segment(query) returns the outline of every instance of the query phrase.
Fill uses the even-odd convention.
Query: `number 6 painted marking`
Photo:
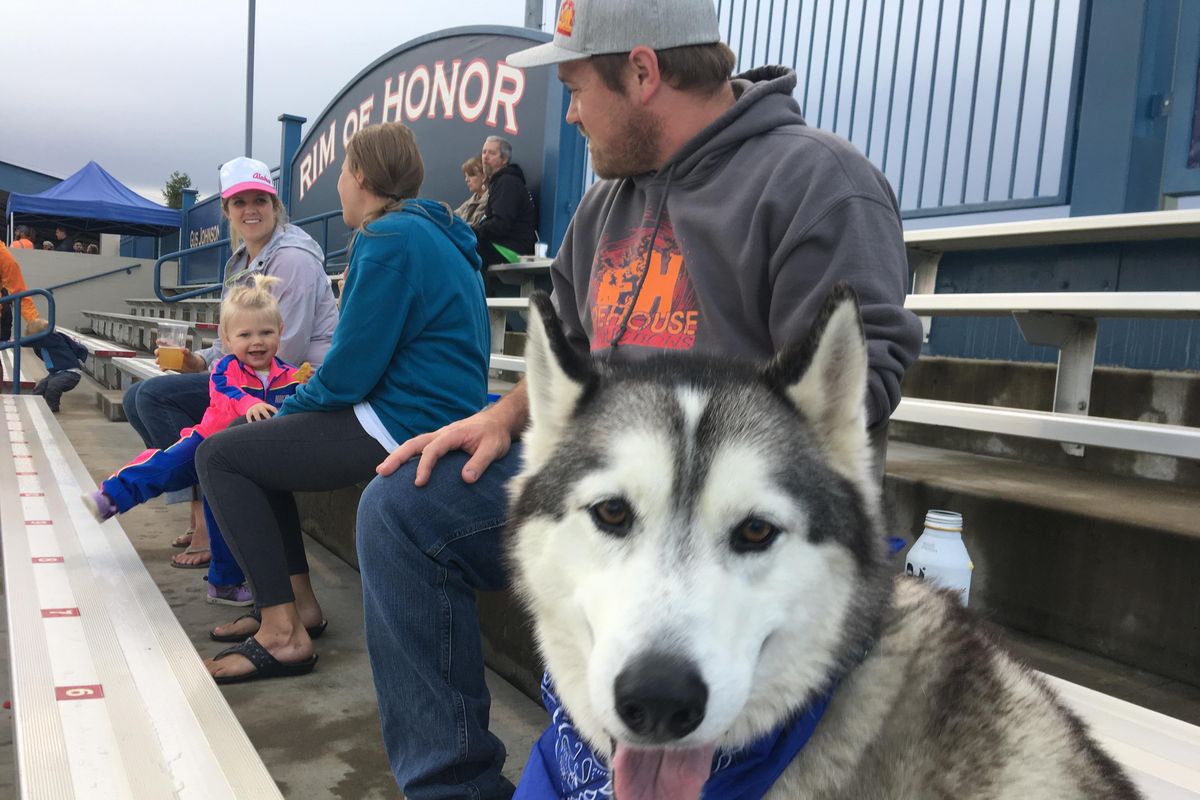
[[[55,687],[56,700],[61,701],[68,700],[91,699],[100,699],[104,697],[102,685],[65,686]]]

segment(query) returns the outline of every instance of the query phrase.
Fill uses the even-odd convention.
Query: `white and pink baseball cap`
[[[238,157],[227,162],[220,167],[221,198],[225,199],[243,191],[252,190],[262,191],[272,195],[278,194],[271,178],[270,169],[264,162],[246,157]]]

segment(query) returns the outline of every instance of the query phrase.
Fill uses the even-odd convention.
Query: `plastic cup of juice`
[[[181,370],[183,366],[184,354],[187,344],[189,324],[168,320],[161,320],[158,324],[157,340],[158,356],[158,365],[165,370]]]

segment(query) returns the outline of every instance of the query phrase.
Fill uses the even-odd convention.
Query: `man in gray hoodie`
[[[803,341],[833,284],[846,280],[858,293],[869,348],[870,380],[868,416],[879,435],[900,398],[900,379],[919,353],[922,328],[905,308],[907,265],[897,204],[885,177],[846,141],[806,125],[792,96],[796,75],[784,67],[765,67],[730,79],[735,57],[720,40],[712,0],[563,0],[553,42],[508,56],[508,64],[522,68],[554,63],[572,97],[566,118],[587,136],[594,170],[601,178],[582,199],[552,267],[554,300],[570,340],[599,357],[636,358],[665,348],[765,359],[787,344]],[[518,469],[529,400],[521,384],[494,406],[461,422],[403,443],[383,464],[360,502],[357,531],[370,651],[389,759],[407,798],[504,797],[512,789],[500,774],[505,748],[487,729],[488,703],[473,592],[506,586],[500,538],[505,513],[505,484]]]

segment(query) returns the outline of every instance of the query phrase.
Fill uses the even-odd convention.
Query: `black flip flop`
[[[325,631],[328,625],[328,619],[323,619],[318,625],[305,628],[310,638],[314,640],[320,638]],[[233,642],[239,642],[243,640],[243,635],[231,634],[219,635],[210,630],[209,635],[213,641],[224,643]],[[261,615],[257,608],[254,610],[237,618],[231,624],[235,624],[243,619],[251,618],[257,621],[261,624]]]
[[[309,658],[298,662],[285,663],[276,660],[252,635],[240,643],[221,651],[213,657],[214,661],[229,655],[240,655],[248,659],[256,669],[252,672],[234,676],[213,676],[217,684],[231,684],[278,677],[292,677],[307,674],[313,670],[318,659],[315,653]]]

